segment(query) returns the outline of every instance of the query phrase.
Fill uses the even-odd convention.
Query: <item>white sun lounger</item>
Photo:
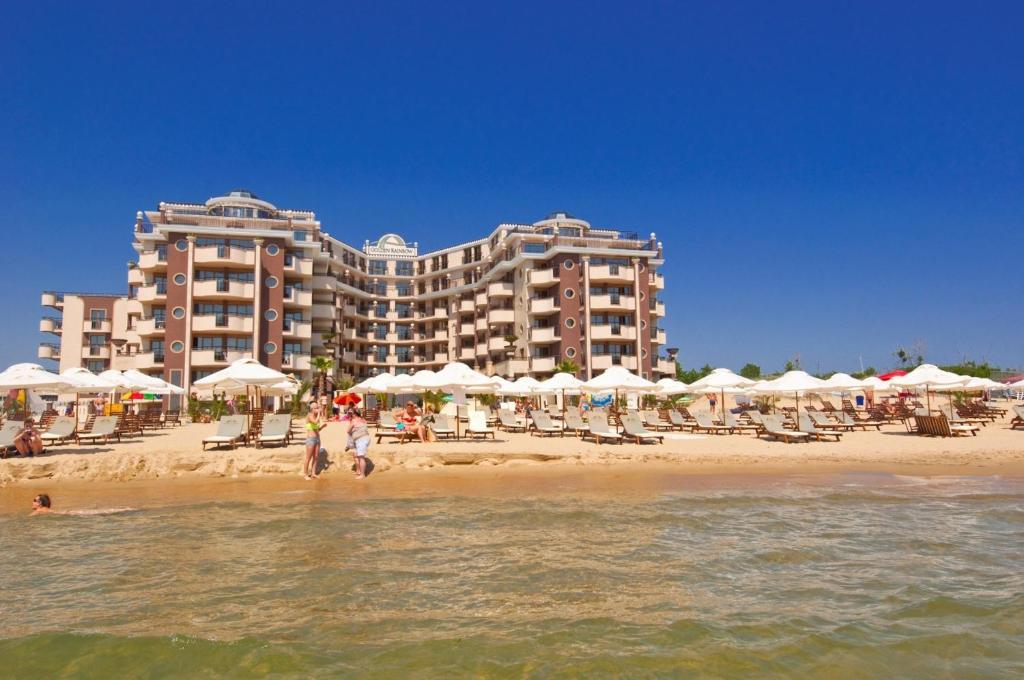
[[[75,439],[75,435],[76,423],[74,418],[69,416],[58,416],[53,422],[48,430],[40,435],[42,441],[46,444],[58,444]]]
[[[94,421],[90,432],[77,434],[77,439],[80,444],[84,440],[94,441],[102,439],[106,443],[112,436],[120,442],[120,434],[117,430],[118,420],[117,416],[98,416]]]
[[[469,414],[469,418],[467,431],[467,435],[475,438],[478,436],[485,438],[489,435],[492,439],[495,438],[495,429],[486,425],[486,415],[480,411],[474,411]]]
[[[266,415],[262,421],[260,434],[256,441],[257,448],[267,444],[279,444],[286,445],[290,439],[291,433],[291,416],[287,414]]]
[[[232,416],[223,416],[218,423],[218,428],[216,434],[203,439],[202,443],[203,451],[208,443],[217,447],[227,444],[234,449],[239,441],[243,439],[245,435],[246,425],[246,416],[234,415]]]

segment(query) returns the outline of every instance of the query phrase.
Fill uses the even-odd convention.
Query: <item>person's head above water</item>
[[[51,501],[50,497],[46,494],[39,494],[34,497],[32,502],[34,509],[47,508],[47,509],[51,508]]]

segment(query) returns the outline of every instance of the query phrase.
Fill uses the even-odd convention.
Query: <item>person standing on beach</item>
[[[366,463],[366,457],[370,443],[370,435],[367,422],[356,407],[350,406],[345,414],[343,426],[346,430],[348,445],[345,449],[352,448],[354,457],[356,479],[365,479]]]
[[[713,415],[716,411],[717,398],[715,394],[709,394],[708,396],[710,411]]]
[[[305,425],[306,432],[305,447],[305,456],[303,464],[303,475],[306,480],[318,477],[317,464],[321,445],[320,432],[327,423],[326,419],[318,404],[314,402],[310,406]]]

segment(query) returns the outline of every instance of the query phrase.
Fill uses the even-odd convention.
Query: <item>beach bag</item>
[[[426,437],[428,442],[437,442],[438,440],[436,433],[432,429],[428,427],[426,433]]]

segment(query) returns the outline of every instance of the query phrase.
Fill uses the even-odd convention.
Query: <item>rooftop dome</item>
[[[250,190],[244,189],[233,189],[224,195],[211,198],[205,204],[208,210],[209,214],[230,217],[265,218],[273,218],[278,210],[274,205],[260,198]]]
[[[245,189],[233,189],[224,196],[231,197],[237,197],[255,199],[260,199],[257,195],[249,190]]]

